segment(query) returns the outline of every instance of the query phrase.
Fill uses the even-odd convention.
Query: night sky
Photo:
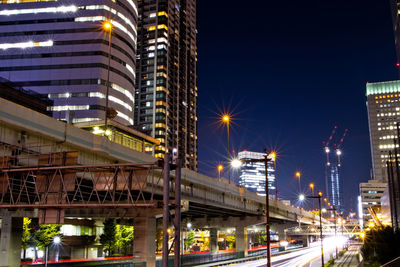
[[[324,189],[324,166],[326,159],[321,143],[328,138],[334,125],[338,126],[338,139],[346,127],[350,131],[343,145],[342,170],[346,208],[356,210],[356,201],[359,190],[359,183],[370,179],[371,160],[365,90],[366,82],[397,80],[396,62],[389,0],[347,0],[325,1],[318,0],[296,1],[273,1],[199,0],[197,13],[198,27],[198,44],[199,172],[216,177],[216,164],[225,160],[227,152],[226,130],[218,122],[218,114],[225,110],[235,114],[231,129],[231,148],[237,151],[245,149],[262,152],[263,148],[274,149],[278,151],[277,168],[277,178],[280,197],[293,200],[297,198],[298,183],[294,176],[296,170],[302,171],[302,188],[307,188],[310,182],[316,182],[316,189]]]

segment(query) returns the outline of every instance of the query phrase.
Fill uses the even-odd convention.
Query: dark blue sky
[[[231,145],[234,149],[262,151],[264,147],[277,149],[279,156],[277,163],[278,187],[283,198],[296,199],[298,184],[294,177],[295,170],[302,170],[302,184],[305,189],[312,180],[319,189],[324,189],[324,171],[325,155],[322,149],[322,142],[328,138],[333,126],[337,124],[340,136],[346,127],[351,131],[344,143],[342,176],[344,180],[345,207],[355,209],[359,182],[369,180],[371,164],[365,89],[365,82],[392,80],[397,79],[396,64],[389,0],[347,0],[325,1],[318,0],[296,1],[276,1],[198,0],[198,14],[199,140],[199,172],[216,176],[216,165],[226,157],[226,131],[216,123],[220,110],[227,110],[235,114],[235,120],[231,130]]]

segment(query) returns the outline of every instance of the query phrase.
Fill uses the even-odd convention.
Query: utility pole
[[[179,267],[181,266],[180,257],[180,253],[181,223],[181,160],[179,157],[176,162],[175,179],[175,214],[174,221],[175,231],[174,252],[174,267]]]
[[[322,224],[322,220],[321,203],[322,194],[320,191],[318,195],[319,208],[320,218],[319,217],[320,223],[320,234],[321,250],[321,266],[323,267],[325,266],[324,262],[324,258],[323,243],[323,239]]]
[[[243,163],[260,162],[264,162],[265,166],[265,183],[266,203],[266,232],[267,252],[267,267],[271,267],[271,251],[270,242],[271,244],[270,235],[270,227],[269,206],[269,198],[268,177],[268,162],[272,160],[273,159],[268,157],[270,156],[274,158],[277,155],[273,152],[269,153],[267,153],[265,149],[265,155],[263,159],[261,159],[239,160]]]
[[[169,251],[168,246],[169,236],[168,232],[169,220],[169,199],[170,201],[169,194],[169,185],[170,163],[170,157],[169,153],[165,153],[164,158],[163,184],[163,229],[162,252],[162,267],[168,267],[168,257]]]
[[[266,178],[265,183],[266,203],[266,231],[267,251],[267,258],[268,262],[267,263],[267,267],[271,267],[271,258],[270,239],[270,226],[269,207],[269,197],[268,178],[268,163],[271,159],[268,158],[268,155],[270,154],[266,154],[264,158],[265,168],[265,176]]]

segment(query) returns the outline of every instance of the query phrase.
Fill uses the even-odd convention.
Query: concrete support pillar
[[[248,256],[248,243],[247,228],[243,226],[237,226],[236,229],[236,252],[239,258]]]
[[[210,230],[209,228],[210,234],[210,242],[209,244],[210,248],[210,253],[213,253],[211,254],[218,252],[218,229],[216,228],[211,228]]]
[[[20,267],[21,252],[21,248],[23,223],[23,218],[20,218],[8,216],[3,216],[2,219],[1,229],[0,244],[0,267]]]
[[[155,241],[156,237],[156,219],[153,217],[137,217],[134,221],[134,243],[133,250],[134,262],[146,262],[146,267],[155,267],[156,262],[156,258],[155,254],[156,250],[156,245]]]
[[[310,241],[310,239],[311,237],[307,235],[303,235],[305,236],[302,236],[303,247],[309,247]]]

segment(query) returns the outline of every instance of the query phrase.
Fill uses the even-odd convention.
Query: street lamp
[[[299,183],[299,194],[301,191],[301,180],[300,182],[301,178],[301,174],[298,170],[296,173],[297,174],[295,174],[298,179]]]
[[[105,117],[105,131],[107,130],[108,122],[109,94],[110,74],[111,54],[111,40],[112,42],[111,35],[113,26],[111,22],[109,21],[105,21],[103,24],[103,30],[109,33],[108,44],[108,60],[107,73],[106,92],[106,98]]]
[[[244,160],[234,159],[231,161],[231,166],[236,169],[241,167],[243,162],[248,162]]]
[[[217,167],[218,171],[218,179],[219,181],[221,177],[220,176],[221,172],[223,169],[223,165],[219,164]]]
[[[229,114],[223,114],[221,117],[221,119],[222,123],[226,124],[227,130],[227,145],[228,155],[228,159],[230,159],[230,140],[229,131],[231,118]],[[228,169],[228,174],[229,184],[230,182],[230,169]]]
[[[265,166],[265,184],[266,204],[266,231],[267,253],[267,267],[271,267],[271,249],[270,242],[271,244],[270,235],[270,227],[269,206],[269,198],[268,177],[268,162],[272,160],[276,157],[276,153],[275,152],[271,152],[269,153],[265,153],[264,158],[262,159],[257,159],[243,160],[235,159],[231,161],[231,166],[235,168],[236,168],[240,167],[243,163],[264,162]]]
[[[307,198],[316,199],[316,198],[318,199],[319,207],[319,212],[320,230],[320,235],[321,253],[321,266],[324,267],[324,259],[323,244],[322,219],[322,211],[321,206],[322,192],[318,192],[318,195],[314,196],[315,195],[310,196],[306,196],[302,194],[300,195],[299,196],[299,200],[301,200],[301,201]]]
[[[309,185],[311,189],[312,193],[313,196],[314,194],[314,183],[310,183],[310,185]],[[312,208],[314,211],[314,201],[312,201]]]

